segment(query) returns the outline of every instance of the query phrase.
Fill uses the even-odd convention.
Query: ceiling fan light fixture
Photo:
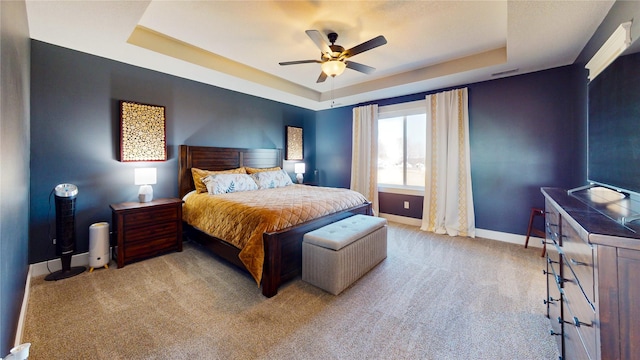
[[[337,60],[328,60],[330,61],[323,62],[321,65],[322,71],[328,76],[334,77],[339,75],[343,73],[346,67],[346,65],[343,61]]]

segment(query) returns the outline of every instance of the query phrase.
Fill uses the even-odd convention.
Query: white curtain
[[[377,166],[378,152],[378,106],[375,104],[354,108],[353,111],[353,128],[352,151],[351,181],[350,188],[363,194],[372,204],[374,214],[378,214]]]
[[[468,88],[454,90],[433,94],[426,97],[427,132],[425,186],[425,193],[423,207],[422,230],[454,236],[462,236],[475,237],[475,225],[470,168],[468,104]]]

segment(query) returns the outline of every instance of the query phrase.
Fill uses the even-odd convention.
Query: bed
[[[264,254],[260,284],[264,296],[271,297],[277,294],[278,289],[281,284],[301,274],[302,260],[302,238],[305,233],[350,216],[357,214],[372,215],[371,202],[365,201],[354,206],[295,225],[262,234],[262,239]],[[241,167],[265,168],[282,167],[282,149],[245,149],[179,145],[179,169],[178,180],[179,194],[181,198],[193,191],[195,187],[191,169],[196,168],[214,171],[233,169]],[[189,239],[202,245],[218,256],[246,271],[251,273],[240,259],[241,250],[224,239],[213,236],[188,223],[184,223],[185,236]]]

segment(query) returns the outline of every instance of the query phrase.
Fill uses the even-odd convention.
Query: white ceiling
[[[332,105],[345,106],[376,99],[393,97],[572,64],[606,15],[615,1],[330,1],[312,0],[290,1],[58,1],[26,0],[31,38],[64,47],[228,89],[314,110],[326,109]],[[339,33],[337,44],[349,48],[380,35],[386,36],[387,44],[355,56],[349,59],[378,69],[368,75],[348,69],[341,75],[317,85],[320,64],[278,66],[279,62],[320,58],[320,51],[304,32],[309,29]],[[504,75],[491,74],[510,72]]]

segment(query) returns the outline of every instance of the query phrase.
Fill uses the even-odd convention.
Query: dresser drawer
[[[137,211],[124,215],[124,222],[125,230],[132,226],[143,226],[155,223],[171,221],[175,221],[178,220],[178,212],[175,206],[171,207],[163,207],[151,209],[147,209],[144,211]]]
[[[559,227],[560,219],[558,211],[554,208],[552,204],[547,200],[545,206],[545,230],[547,234],[547,238],[552,238],[558,240]]]
[[[178,250],[178,241],[176,238],[175,233],[171,234],[160,234],[160,235],[146,240],[146,241],[129,244],[124,247],[124,255],[126,259],[139,259],[155,255],[172,250]]]
[[[171,237],[173,238],[173,242],[175,243],[176,236],[178,229],[178,223],[175,221],[171,222],[154,224],[153,226],[139,226],[130,228],[125,231],[124,243],[126,247],[139,242],[147,242],[151,239]]]
[[[562,317],[561,306],[561,293],[554,280],[550,275],[548,278],[548,291],[549,297],[547,300],[548,317],[551,319],[551,329],[552,333],[550,335],[555,337],[559,348],[561,348],[562,336],[557,334],[562,334],[562,324],[556,320]]]
[[[596,346],[597,341],[596,324],[596,314],[581,296],[571,296],[565,287],[565,317],[564,315],[565,323],[564,328],[566,333],[579,340],[589,359],[596,359]]]
[[[568,269],[563,274],[566,279],[571,280],[571,283],[577,285],[588,299],[591,304],[595,304],[594,275],[594,256],[592,247],[581,239],[575,229],[567,223],[563,221],[562,232],[562,247],[564,255],[563,263]]]
[[[568,323],[564,323],[564,336],[565,340],[564,344],[565,348],[565,356],[562,360],[591,360],[596,359],[595,357],[591,358],[586,349],[583,345],[580,335],[576,327]]]

